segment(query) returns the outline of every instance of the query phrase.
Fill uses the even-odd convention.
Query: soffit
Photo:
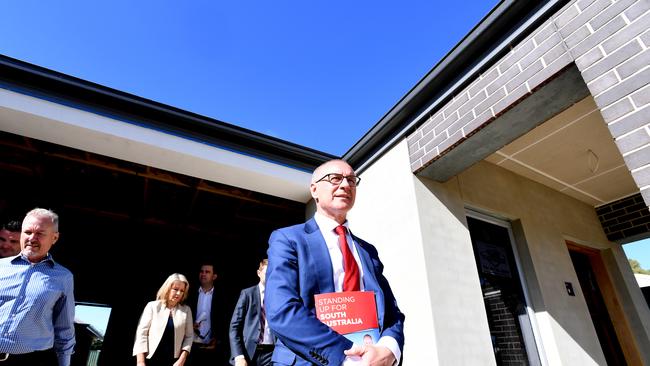
[[[258,242],[264,242],[275,228],[290,225],[294,219],[304,217],[304,204],[299,202],[202,179],[93,153],[10,133],[0,132],[0,178],[6,191],[13,193],[0,198],[0,206],[13,212],[20,212],[26,205],[47,203],[53,206],[81,216],[88,215],[100,221],[104,218],[124,223],[128,222],[155,227],[163,227],[204,234],[228,242],[249,243],[252,237]]]
[[[260,157],[209,144],[200,140],[191,139],[131,122],[119,120],[23,94],[0,88],[0,130],[19,135],[146,166],[194,177],[204,180],[303,203],[310,200],[308,187],[311,176],[310,172]]]
[[[589,96],[530,131],[485,159],[490,162],[573,197],[593,206],[597,206],[614,201],[638,192],[638,189],[592,97]]]

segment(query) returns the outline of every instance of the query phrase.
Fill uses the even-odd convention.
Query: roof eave
[[[204,141],[234,151],[256,156],[301,170],[310,171],[323,162],[336,157],[333,155],[220,121],[110,88],[2,55],[0,55],[0,87],[42,98],[120,119],[148,126],[192,139]]]
[[[514,45],[531,32],[542,22],[549,18],[559,8],[569,0],[539,0],[531,1],[503,0],[487,15],[405,95],[359,140],[342,156],[356,169],[361,171],[383,154],[386,150],[410,134],[423,121],[423,117],[436,110],[506,53]]]

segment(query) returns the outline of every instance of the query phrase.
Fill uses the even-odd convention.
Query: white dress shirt
[[[274,343],[273,338],[271,334],[271,330],[268,323],[268,318],[265,317],[264,332],[263,339],[261,343],[258,344],[271,345],[275,344]],[[260,295],[260,303],[263,308],[264,300],[264,295],[265,285],[259,282],[258,287]]]
[[[198,291],[199,291],[197,306],[197,312],[195,322],[199,323],[199,331],[200,337],[195,337],[194,341],[205,344],[209,343],[212,337],[211,326],[211,312],[212,300],[214,292],[214,286],[207,292],[203,291],[202,287],[199,287]]]
[[[336,292],[342,292],[345,272],[344,269],[343,256],[339,242],[339,235],[333,230],[340,225],[337,222],[318,213],[316,213],[314,217],[319,227],[327,246],[332,263],[334,288]],[[347,228],[346,235],[348,245],[357,263],[360,273],[360,288],[362,292],[364,290],[363,277],[363,267],[361,264],[357,250],[351,235],[347,220],[343,225]]]

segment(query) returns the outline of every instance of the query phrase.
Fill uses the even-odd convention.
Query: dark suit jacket
[[[231,362],[234,366],[234,358],[239,355],[244,355],[248,363],[253,357],[260,336],[261,328],[261,321],[260,317],[261,309],[261,302],[259,290],[259,286],[258,285],[242,290],[232,316],[230,324],[230,335]]]
[[[266,294],[265,298],[266,312],[270,327],[278,338],[272,360],[281,365],[320,365],[327,366],[340,365],[345,359],[344,351],[352,347],[352,342],[340,335],[324,324],[315,317],[314,294],[334,292],[332,265],[325,241],[313,217],[306,223],[276,230],[271,234],[268,252],[269,263],[266,276]],[[387,280],[383,275],[383,267],[375,247],[360,239],[353,236],[363,269],[365,291],[375,291],[380,335],[394,337],[402,350],[404,342],[403,328],[404,316],[399,309]]]

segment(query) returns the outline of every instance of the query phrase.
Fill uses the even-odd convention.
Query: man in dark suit
[[[201,263],[199,275],[199,289],[191,290],[186,303],[191,307],[194,319],[194,341],[188,362],[190,366],[219,365],[227,365],[227,344],[225,340],[227,315],[225,311],[223,294],[214,286],[217,276],[215,265],[209,262]]]
[[[353,365],[394,365],[400,362],[404,341],[403,328],[404,316],[400,311],[387,280],[383,275],[383,267],[375,247],[351,234],[346,216],[354,204],[359,179],[349,164],[341,160],[332,160],[318,167],[313,173],[310,191],[316,203],[317,211],[313,218],[305,223],[277,230],[272,233],[269,242],[265,308],[270,327],[278,338],[272,359],[275,365],[320,365],[324,366]],[[380,338],[375,345],[356,345],[321,322],[315,315],[314,294],[339,292],[344,290],[374,291],[376,301]]]
[[[264,293],[265,289],[265,280],[268,261],[269,260],[265,259],[260,262],[257,274],[260,280],[259,284],[249,288],[242,290],[230,322],[230,333],[231,363],[236,366],[270,366],[275,340],[271,332],[267,322],[263,306]]]

